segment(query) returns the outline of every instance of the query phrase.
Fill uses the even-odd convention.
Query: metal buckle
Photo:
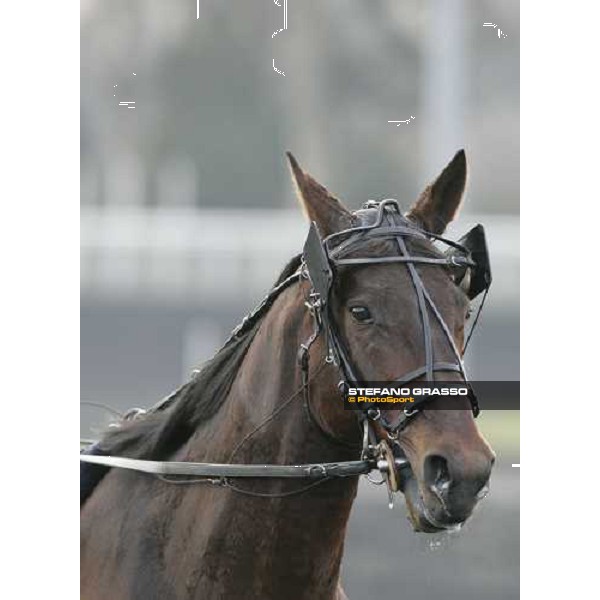
[[[312,289],[309,295],[309,300],[306,300],[304,304],[306,306],[310,313],[314,315],[317,312],[321,310],[322,306],[320,295]]]
[[[363,209],[378,208],[380,203],[379,201],[371,199],[368,199],[362,206]]]
[[[327,477],[327,471],[324,465],[320,464],[313,464],[309,469],[309,476],[312,478],[323,477]]]

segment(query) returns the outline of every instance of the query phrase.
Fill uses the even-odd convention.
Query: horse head
[[[431,381],[459,382],[466,380],[461,358],[465,340],[465,327],[470,315],[469,277],[465,275],[465,265],[450,263],[435,243],[459,211],[466,182],[466,162],[464,152],[460,150],[431,185],[427,186],[409,211],[402,215],[397,204],[367,203],[363,209],[353,212],[300,167],[292,155],[288,155],[300,202],[309,220],[316,225],[331,259],[331,284],[327,300],[330,319],[335,325],[335,336],[339,345],[327,384],[315,390],[312,409],[321,428],[340,439],[359,441],[356,414],[342,408],[335,385],[339,379],[337,372],[346,364],[361,381],[404,381],[408,375],[410,382]],[[400,489],[405,495],[409,516],[415,530],[430,532],[459,526],[469,517],[478,501],[485,494],[495,455],[479,431],[468,398],[461,398],[451,410],[438,399],[431,400],[406,423],[396,436],[389,435],[403,415],[403,410],[386,410],[384,419],[373,422],[373,430],[379,440],[385,439],[407,458],[409,466],[399,470]],[[399,235],[373,235],[377,219]],[[322,360],[332,342],[322,335],[321,356],[310,356],[313,361]],[[419,260],[388,259],[388,257],[415,257]],[[450,368],[438,367],[451,364],[459,366]]]

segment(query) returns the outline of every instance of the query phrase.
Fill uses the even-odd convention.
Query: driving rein
[[[260,320],[283,291],[293,284],[303,280],[310,281],[311,289],[305,304],[313,319],[314,329],[308,340],[299,349],[298,360],[302,375],[302,385],[276,411],[281,410],[302,391],[308,414],[317,422],[310,409],[309,382],[309,355],[311,346],[322,333],[325,337],[327,350],[324,362],[338,366],[341,376],[338,386],[342,392],[360,380],[346,350],[331,308],[331,291],[337,269],[362,265],[396,263],[406,265],[416,295],[425,347],[425,364],[395,379],[396,384],[408,384],[420,378],[432,383],[436,373],[458,373],[465,383],[467,378],[462,358],[480,314],[491,283],[491,273],[484,230],[479,224],[456,243],[422,229],[402,215],[397,200],[387,199],[379,202],[371,200],[353,214],[359,225],[322,238],[315,223],[311,224],[303,251],[301,266],[297,271],[271,290],[264,300],[250,313],[232,333],[226,344],[242,336]],[[398,490],[395,473],[408,463],[395,440],[411,418],[422,409],[425,399],[414,408],[402,411],[400,419],[393,427],[380,410],[371,408],[356,412],[363,431],[361,460],[295,465],[228,464],[144,460],[93,454],[80,454],[80,461],[110,468],[121,468],[152,474],[169,483],[213,483],[256,496],[280,497],[301,492],[326,479],[358,476],[376,470],[382,474],[381,483],[387,482],[389,492]],[[416,268],[418,264],[447,266],[453,270],[455,281],[465,292],[470,300],[485,292],[464,347],[459,351],[448,327],[427,290]],[[306,487],[283,494],[261,494],[238,489],[229,482],[229,478],[286,478],[316,480]],[[393,241],[398,249],[398,255],[367,257],[347,256],[362,243],[376,238]],[[433,353],[431,315],[438,322],[452,350],[455,362],[437,362]],[[406,238],[440,241],[449,247],[443,255],[429,256],[416,256],[409,253]],[[136,409],[133,418],[166,408],[176,400],[177,391],[147,411]],[[389,437],[392,447],[384,440],[376,440],[372,425],[373,421],[379,421]],[[245,441],[273,417],[273,413],[238,444],[230,458]],[[478,416],[479,408],[472,389],[469,398],[474,416]]]

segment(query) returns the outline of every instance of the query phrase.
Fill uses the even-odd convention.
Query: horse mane
[[[190,438],[199,426],[214,416],[224,404],[233,383],[263,318],[268,311],[269,303],[262,312],[252,313],[253,317],[248,325],[237,334],[232,336],[218,352],[186,383],[173,393],[166,408],[152,412],[133,420],[120,423],[118,427],[108,430],[97,446],[103,454],[157,460],[166,458],[183,446]],[[302,255],[296,255],[289,261],[277,279],[275,288],[294,273],[300,265]]]

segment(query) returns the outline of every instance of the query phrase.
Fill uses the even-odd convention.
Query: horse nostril
[[[447,461],[444,457],[437,455],[432,455],[425,458],[424,469],[424,479],[429,489],[437,495],[447,496],[451,483],[451,478]]]

